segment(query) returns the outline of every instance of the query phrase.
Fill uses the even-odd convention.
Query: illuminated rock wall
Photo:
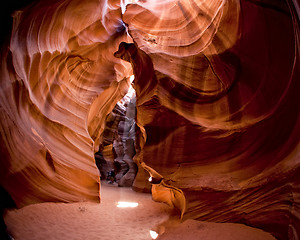
[[[299,78],[298,19],[291,4],[253,1],[212,1],[202,3],[195,1],[185,1],[173,3],[165,1],[158,7],[148,2],[137,5],[130,5],[124,15],[124,19],[139,49],[135,49],[133,45],[126,45],[122,59],[131,61],[136,76],[137,92],[137,120],[144,126],[147,136],[146,142],[142,152],[143,161],[162,175],[169,184],[183,190],[187,202],[185,218],[195,218],[201,220],[227,222],[225,221],[241,222],[265,229],[281,239],[294,238],[299,232],[298,198],[299,184],[299,100],[298,93],[300,89]],[[144,188],[145,184],[138,182],[136,187]],[[146,78],[147,88],[143,87]],[[154,64],[152,69],[150,58]]]
[[[120,41],[127,41],[121,17],[121,9],[112,3],[108,6],[106,2],[90,1],[58,1],[49,3],[42,1],[14,14],[14,23],[10,45],[2,62],[1,71],[1,122],[2,150],[5,157],[1,159],[1,165],[6,167],[1,168],[1,182],[8,190],[19,206],[40,201],[76,201],[88,199],[99,201],[99,177],[94,158],[94,154],[97,150],[106,115],[112,110],[117,101],[121,99],[127,91],[129,82],[128,78],[131,74],[126,63],[122,63],[111,54],[117,49]]]
[[[300,128],[299,111],[300,107],[299,29],[299,6],[296,1],[243,1],[223,0],[140,1],[127,5],[127,9],[117,1],[69,1],[62,2],[40,3],[15,14],[15,22],[9,50],[3,60],[0,96],[2,114],[1,121],[2,145],[2,166],[1,183],[7,188],[19,206],[38,201],[74,201],[98,198],[98,174],[93,157],[101,138],[105,117],[127,90],[132,66],[135,76],[134,85],[137,92],[137,123],[141,132],[138,136],[136,161],[147,164],[163,176],[169,184],[184,191],[187,203],[184,218],[221,222],[241,222],[267,230],[280,239],[297,239],[300,231],[299,208],[299,144]],[[140,168],[133,188],[143,191],[148,188],[147,174]]]

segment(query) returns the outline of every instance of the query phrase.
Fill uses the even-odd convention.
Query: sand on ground
[[[4,218],[8,230],[15,240],[121,240],[148,240],[153,239],[150,234],[150,230],[154,230],[160,234],[157,239],[166,240],[172,239],[173,240],[197,239],[206,240],[218,239],[231,240],[271,240],[275,239],[269,234],[261,230],[249,227],[241,224],[225,223],[215,223],[201,222],[193,220],[188,220],[182,223],[175,216],[171,217],[171,209],[165,204],[154,202],[152,199],[151,194],[134,192],[131,188],[120,188],[111,184],[102,183],[101,188],[101,203],[82,202],[74,203],[43,203],[30,205],[20,209],[7,211]],[[120,208],[116,206],[120,201],[125,202],[138,203],[137,207]]]

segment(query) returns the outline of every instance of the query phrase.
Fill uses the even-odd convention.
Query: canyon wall
[[[115,104],[126,94],[129,84],[130,68],[110,53],[116,50],[120,41],[127,41],[127,36],[123,34],[125,29],[121,19],[121,8],[112,4],[108,7],[107,2],[89,1],[41,1],[27,7],[21,11],[15,11],[13,16],[14,22],[9,47],[3,49],[3,58],[1,68],[1,116],[2,154],[1,183],[12,195],[18,206],[43,201],[79,201],[88,199],[99,202],[99,177],[98,170],[95,164],[94,154],[97,150],[106,115],[113,109]]]
[[[185,195],[186,203],[183,217],[216,222],[240,222],[266,230],[279,239],[298,239],[300,230],[299,209],[299,164],[300,110],[299,16],[299,5],[296,1],[242,0],[218,0],[202,1],[190,0],[172,1],[168,0],[136,1],[126,5],[124,1],[41,1],[15,12],[10,45],[3,49],[1,69],[0,94],[1,120],[1,183],[9,192],[18,206],[45,201],[79,201],[86,200],[99,201],[99,175],[95,164],[94,155],[102,141],[105,118],[125,94],[130,84],[129,77],[135,75],[133,85],[136,91],[137,153],[135,159],[139,169],[133,188],[138,191],[149,191],[148,173],[142,167],[155,170],[167,185],[180,190]],[[153,191],[154,199],[159,197],[159,191]]]

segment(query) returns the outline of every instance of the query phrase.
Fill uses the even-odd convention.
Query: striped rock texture
[[[239,222],[264,229],[279,239],[298,239],[300,230],[299,146],[300,128],[299,110],[300,106],[299,20],[300,6],[296,0],[202,0],[180,0],[122,1],[112,0],[90,1],[66,0],[62,1],[40,1],[14,13],[14,21],[10,43],[2,54],[0,98],[1,116],[0,126],[1,136],[1,183],[10,193],[18,206],[44,201],[62,201],[99,200],[99,176],[93,156],[102,140],[105,118],[125,94],[130,84],[129,77],[135,74],[134,87],[136,91],[137,131],[135,160],[140,168],[133,187],[138,191],[145,191],[150,188],[147,178],[154,172],[163,179],[164,186],[156,185],[153,197],[176,206],[176,197],[170,188],[184,194],[185,202],[183,217],[216,222]]]
[[[87,199],[99,202],[99,175],[95,163],[94,154],[98,149],[100,136],[104,129],[105,117],[114,107],[117,102],[126,94],[129,84],[130,69],[127,64],[114,57],[112,53],[118,48],[119,42],[128,40],[121,18],[121,10],[119,4],[95,1],[41,1],[13,14],[14,21],[9,49],[4,49],[4,56],[1,67],[1,120],[2,150],[6,158],[1,158],[1,164],[6,167],[1,168],[1,182],[9,191],[19,206],[40,201],[79,201]]]

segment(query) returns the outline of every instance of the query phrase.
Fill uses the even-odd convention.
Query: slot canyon
[[[108,120],[117,129],[127,132],[123,146],[129,151],[123,159],[129,168],[119,184],[140,193],[149,193],[155,202],[164,203],[171,207],[184,224],[192,220],[216,223],[237,223],[260,229],[279,239],[300,239],[300,56],[299,43],[300,5],[298,0],[72,0],[38,0],[34,1],[12,1],[7,9],[2,9],[0,103],[1,163],[0,174],[1,186],[9,195],[18,209],[35,204],[48,202],[65,203],[92,202],[101,204],[101,176],[95,156],[99,152],[102,158],[112,164],[115,152],[112,136],[107,135]],[[124,103],[124,96],[134,88],[134,97]],[[117,123],[115,111],[123,112]]]

